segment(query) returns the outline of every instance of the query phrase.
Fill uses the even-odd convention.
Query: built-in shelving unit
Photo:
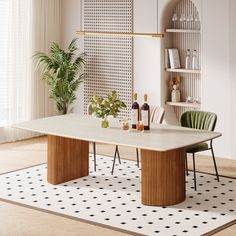
[[[197,74],[201,74],[201,70],[197,70],[187,69],[176,69],[166,68],[167,73],[168,72],[177,73],[188,73]]]
[[[169,33],[200,33],[200,30],[196,29],[166,29],[166,32]]]
[[[182,113],[187,110],[197,109],[201,109],[201,103],[189,103],[185,102],[187,98],[191,98],[191,100],[197,100],[201,101],[201,31],[200,16],[198,10],[194,4],[191,0],[179,0],[177,4],[174,9],[168,24],[165,28],[166,36],[168,42],[165,49],[172,48],[177,48],[179,53],[181,68],[179,69],[175,69],[169,68],[168,58],[168,54],[165,53],[165,66],[166,66],[165,70],[166,80],[171,80],[179,76],[181,77],[180,90],[181,97],[180,102],[171,102],[171,89],[167,87],[166,106],[174,107],[174,111],[176,115],[177,119],[179,119]],[[185,58],[187,49],[191,50],[191,57],[194,50],[198,51],[197,52],[197,56],[199,63],[199,69],[185,69]],[[184,15],[187,19],[188,16],[188,20],[180,20],[180,17]],[[173,20],[173,15],[177,16],[177,20]],[[192,20],[189,20],[190,15]],[[166,82],[167,86],[170,83]]]
[[[194,103],[180,102],[166,102],[167,105],[172,106],[181,107],[190,108],[194,108],[198,109],[202,106],[201,105],[200,103]]]

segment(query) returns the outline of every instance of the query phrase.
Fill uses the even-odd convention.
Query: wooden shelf
[[[190,29],[166,29],[166,32],[173,33],[200,33],[200,30]]]
[[[201,70],[197,70],[187,69],[176,69],[166,68],[166,71],[176,73],[190,73],[197,74],[201,74]]]
[[[193,108],[200,108],[201,106],[201,104],[197,103],[193,103],[179,102],[168,102],[167,100],[166,104],[170,106],[186,107]]]

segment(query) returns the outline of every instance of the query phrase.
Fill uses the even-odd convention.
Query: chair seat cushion
[[[194,145],[186,148],[186,152],[189,153],[193,153],[203,151],[208,150],[208,144],[206,143],[201,143]]]

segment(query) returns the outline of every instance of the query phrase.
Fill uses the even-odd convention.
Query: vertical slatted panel
[[[121,113],[119,117],[130,116],[130,111],[132,100],[132,96],[133,64],[132,59],[133,51],[133,41],[131,37],[98,36],[85,36],[84,41],[84,48],[86,55],[85,76],[86,78],[84,84],[84,113],[86,114],[88,104],[94,94],[103,96],[115,89],[119,94],[121,99],[126,103],[127,107]],[[84,0],[83,4],[84,8],[84,31],[127,32],[132,32],[133,4],[132,0]]]
[[[201,69],[201,33],[174,33],[172,41],[173,43],[173,48],[177,48],[179,49],[181,65],[184,69],[186,50],[190,48],[191,54],[195,50],[197,50],[198,55],[197,55],[199,63]],[[201,102],[201,74],[174,73],[170,76],[176,77],[177,75],[181,75],[181,84],[180,88],[181,92],[181,101],[185,101],[187,96],[189,96],[193,99],[199,98]],[[186,18],[190,18],[192,15],[194,19],[198,16],[199,18],[199,14],[197,9],[191,0],[180,0],[175,9],[174,10],[178,17],[178,20],[181,16],[181,14],[184,14]],[[172,27],[178,29],[187,29],[200,30],[200,21],[187,21],[180,22],[179,20],[173,23]],[[181,114],[181,113],[187,110],[193,109],[195,108],[174,107],[178,120]]]

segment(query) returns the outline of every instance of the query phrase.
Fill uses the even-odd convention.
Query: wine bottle
[[[145,94],[144,97],[144,103],[141,108],[141,119],[144,126],[144,130],[150,130],[150,108],[147,102],[147,94]]]
[[[134,93],[134,98],[133,96],[134,101],[132,105],[131,116],[131,124],[133,129],[136,129],[137,125],[139,121],[140,114],[139,113],[139,105],[137,101],[137,93]]]

